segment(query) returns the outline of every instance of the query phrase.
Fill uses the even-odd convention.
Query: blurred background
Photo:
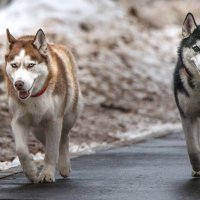
[[[11,33],[16,37],[23,35],[35,34],[39,28],[43,29],[47,36],[49,42],[65,44],[70,44],[78,63],[80,83],[85,101],[85,109],[71,132],[70,152],[91,152],[94,148],[122,142],[126,142],[138,135],[155,131],[173,131],[180,127],[178,113],[174,103],[172,89],[172,75],[177,57],[176,52],[181,36],[182,24],[186,14],[190,11],[196,16],[197,23],[200,22],[200,5],[198,0],[99,0],[58,0],[54,1],[46,0],[29,1],[23,0],[0,0],[0,65],[3,66],[6,46],[5,29],[9,28]],[[0,161],[11,161],[16,157],[14,142],[10,127],[11,118],[8,112],[5,89],[1,70],[0,72]],[[29,143],[32,154],[43,151],[43,146],[31,136]]]

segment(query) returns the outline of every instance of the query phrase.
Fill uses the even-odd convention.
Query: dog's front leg
[[[61,134],[62,126],[62,120],[58,119],[50,122],[49,122],[45,125],[46,127],[45,138],[45,153],[44,166],[40,174],[39,179],[40,182],[54,182],[55,180],[55,170],[58,158],[59,152],[59,146]]]
[[[27,140],[29,132],[28,127],[24,125],[17,120],[13,119],[11,123],[12,130],[14,135],[16,147],[16,151],[18,156],[23,170],[28,179],[35,183],[39,182],[38,181],[37,172],[37,167],[36,167],[32,157],[29,152],[28,146],[27,144]]]
[[[190,119],[192,118],[182,118],[182,123],[186,139],[187,147],[190,160],[193,169],[192,174],[192,176],[197,177],[199,177],[200,175],[200,150],[199,126],[198,121],[196,118]]]

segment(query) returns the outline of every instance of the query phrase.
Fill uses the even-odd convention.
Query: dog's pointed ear
[[[188,13],[186,16],[186,17],[183,24],[182,30],[182,34],[183,38],[185,38],[189,36],[194,30],[197,26],[196,22],[192,13]]]
[[[46,37],[42,29],[39,29],[36,34],[34,39],[33,44],[39,51],[42,55],[46,55],[47,53],[47,49],[48,45],[46,39]]]
[[[15,40],[14,36],[12,36],[8,28],[7,27],[6,32],[9,45],[10,44],[12,44],[16,42],[16,38]]]

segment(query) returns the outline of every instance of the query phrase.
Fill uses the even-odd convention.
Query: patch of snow
[[[100,2],[88,0],[76,0],[76,2],[72,2],[69,0],[59,0],[55,1],[43,0],[39,0],[31,2],[31,6],[26,0],[15,0],[12,4],[4,9],[0,11],[1,24],[1,28],[0,33],[5,34],[5,29],[10,28],[12,32],[20,34],[25,31],[29,31],[34,29],[39,26],[45,21],[51,19],[58,19],[66,21],[73,22],[78,20],[80,21],[86,18],[90,18],[100,11],[98,9],[99,5],[109,8],[114,7],[114,3],[109,0],[104,0]],[[97,17],[100,21],[107,18],[103,15],[98,15]],[[115,12],[114,15],[117,14],[120,18],[123,12]],[[110,14],[111,17],[113,15],[111,12]]]
[[[34,160],[38,161],[39,160],[43,160],[44,158],[44,154],[40,152],[38,152],[34,155],[32,155]]]
[[[16,157],[13,161],[9,162],[11,161],[0,162],[0,170],[5,170],[15,167],[19,166],[20,164],[18,157]]]
[[[181,124],[178,124],[167,123],[163,124],[158,124],[147,127],[144,130],[143,126],[142,128],[137,130],[133,132],[133,131],[122,132],[114,133],[112,133],[108,134],[114,137],[119,139],[119,141],[123,142],[127,141],[138,140],[145,138],[161,136],[161,135],[163,136],[168,134],[171,132],[175,133],[176,132],[180,132],[181,130]]]

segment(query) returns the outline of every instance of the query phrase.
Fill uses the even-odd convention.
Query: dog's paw
[[[60,175],[65,178],[69,176],[71,171],[71,167],[70,160],[64,159],[59,159],[58,165],[59,169]]]
[[[38,183],[39,181],[37,174],[37,168],[35,167],[32,168],[34,169],[27,171],[24,170],[25,176],[33,183]]]
[[[36,175],[35,177],[29,178],[30,181],[35,184],[39,183],[39,179]]]
[[[59,171],[61,176],[65,178],[69,176],[71,171],[71,168],[69,164],[69,166],[65,165],[66,166],[59,166]]]
[[[192,177],[200,177],[200,171],[196,172],[197,171],[192,170]]]
[[[39,176],[39,183],[46,183],[55,182],[55,179],[54,170],[53,170],[49,168],[44,168],[41,172]]]

